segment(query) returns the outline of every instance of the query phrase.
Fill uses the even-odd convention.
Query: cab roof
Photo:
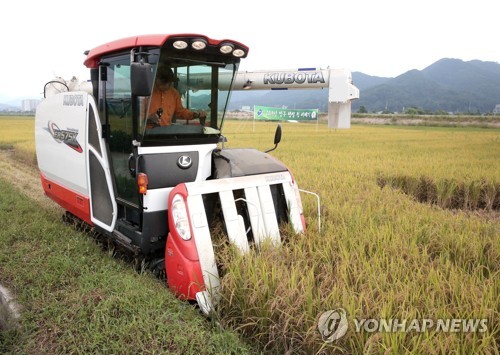
[[[203,39],[211,46],[218,46],[224,43],[230,43],[237,46],[245,51],[245,57],[248,52],[248,47],[236,41],[227,39],[219,40],[215,40],[200,34],[152,34],[148,35],[142,35],[124,38],[101,45],[89,51],[83,65],[89,68],[97,68],[100,60],[102,56],[123,50],[130,49],[141,46],[153,46],[160,47],[164,45],[168,40],[173,38],[178,39],[188,39],[186,40]]]

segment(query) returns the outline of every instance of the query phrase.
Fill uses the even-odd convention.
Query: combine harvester
[[[267,239],[280,244],[279,224],[290,223],[298,234],[306,228],[297,183],[285,165],[265,152],[249,149],[224,149],[225,138],[221,133],[225,110],[232,89],[235,85],[240,60],[248,55],[248,47],[233,40],[214,40],[202,35],[152,35],[132,37],[105,44],[86,53],[85,66],[89,68],[91,80],[89,84],[64,86],[64,90],[53,90],[54,82],[47,82],[44,99],[37,109],[35,127],[36,151],[43,188],[46,194],[66,210],[65,219],[90,226],[110,243],[132,255],[138,263],[145,262],[155,274],[166,272],[168,285],[179,298],[197,301],[202,311],[208,315],[217,301],[219,278],[211,230],[218,223],[222,225],[228,240],[243,252],[258,247]],[[156,73],[164,66],[171,68],[178,79],[177,86],[186,109],[207,111],[207,119],[203,124],[177,120],[175,124],[150,128],[145,125]],[[246,72],[238,89],[253,79]],[[281,138],[281,127],[277,126],[275,149]],[[346,91],[350,91],[350,73],[344,80]]]

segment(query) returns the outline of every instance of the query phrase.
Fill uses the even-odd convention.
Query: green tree
[[[365,107],[366,106],[362,105],[359,107],[358,113],[366,113],[368,112]]]
[[[411,106],[405,110],[405,114],[412,115],[420,115],[425,114],[425,111],[423,109],[413,106]]]

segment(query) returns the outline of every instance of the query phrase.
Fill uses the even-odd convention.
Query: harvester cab
[[[229,242],[243,252],[259,247],[266,239],[280,243],[279,223],[289,222],[297,233],[305,230],[305,224],[298,187],[286,166],[268,154],[254,149],[220,149],[220,143],[225,140],[221,133],[226,108],[240,60],[248,55],[248,47],[233,40],[214,40],[202,35],[151,35],[128,38],[109,43],[88,51],[84,64],[90,69],[91,85],[86,89],[67,89],[46,96],[36,111],[36,150],[43,188],[46,194],[66,210],[66,219],[80,221],[92,227],[114,245],[132,253],[137,260],[144,260],[157,272],[165,269],[169,287],[182,299],[196,300],[205,313],[209,313],[217,299],[219,280],[211,230],[219,222]],[[174,74],[173,84],[183,109],[173,110],[160,98],[160,108],[152,111],[154,91],[159,74],[166,70]],[[151,114],[164,115],[170,111],[175,113],[161,125],[148,125]],[[280,126],[275,137],[275,148],[281,138]]]

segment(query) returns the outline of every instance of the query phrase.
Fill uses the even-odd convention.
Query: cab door
[[[102,58],[106,66],[101,66],[101,84],[99,92],[101,103],[100,107],[103,115],[106,119],[106,138],[108,145],[111,174],[113,178],[118,221],[141,228],[140,202],[136,179],[133,170],[135,163],[133,151],[134,130],[138,130],[133,123],[133,115],[130,76],[130,53]]]
[[[89,95],[87,123],[88,121],[87,153],[88,158],[87,177],[89,184],[91,220],[93,224],[98,226],[109,232],[113,231],[117,217],[117,206],[115,200],[114,188],[109,166],[109,159],[102,133],[102,127],[95,102]]]

